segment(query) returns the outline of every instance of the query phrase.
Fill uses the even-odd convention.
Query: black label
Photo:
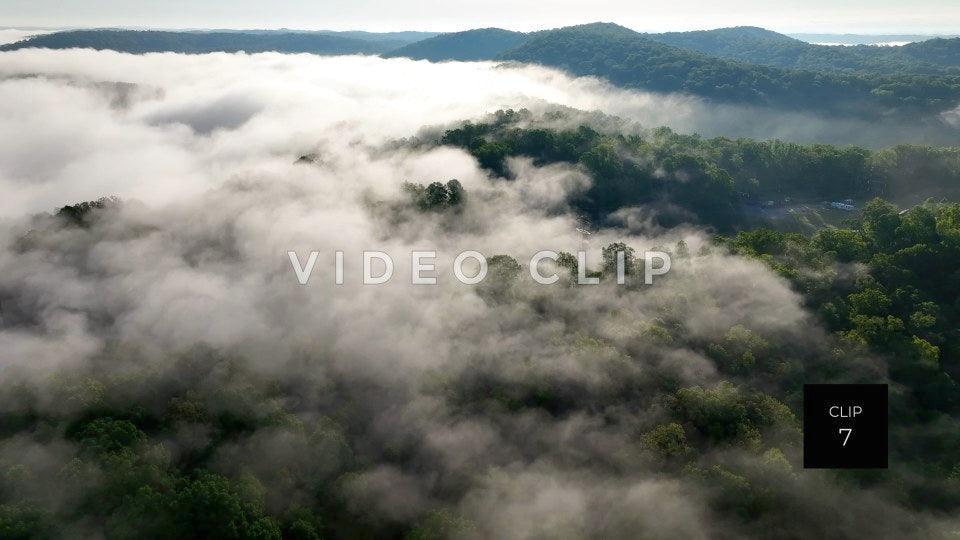
[[[884,384],[809,384],[804,386],[804,468],[888,468],[888,387]]]

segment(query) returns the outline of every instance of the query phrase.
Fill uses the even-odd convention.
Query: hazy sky
[[[550,1],[488,0],[465,3],[436,0],[355,0],[340,2],[308,0],[165,0],[0,0],[0,25],[13,26],[131,26],[165,28],[262,28],[408,30],[457,30],[487,26],[496,26],[520,30],[538,29],[595,21],[615,22],[639,30],[669,30],[702,29],[738,25],[755,25],[786,32],[811,31],[877,33],[960,33],[960,7],[957,0],[801,0],[734,0],[720,1],[698,0],[556,0]]]

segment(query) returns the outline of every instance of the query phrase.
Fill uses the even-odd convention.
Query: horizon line
[[[264,27],[230,26],[203,27],[122,25],[84,26],[1,25],[0,30],[13,30],[30,31],[35,30],[56,31],[105,30],[195,32],[215,32],[219,31],[240,32],[252,32],[256,31],[308,33],[331,32],[341,33],[352,32],[362,32],[374,34],[399,33],[425,33],[448,34],[488,28],[494,28],[525,33],[530,33],[598,23],[610,23],[641,33],[649,34],[704,31],[737,28],[758,28],[789,36],[798,35],[897,37],[919,36],[935,38],[940,37],[960,37],[960,33],[917,31],[879,31],[875,32],[863,31],[828,31],[815,29],[783,31],[763,26],[749,24],[680,30],[638,29],[623,24],[606,21],[594,21],[524,30],[519,30],[503,26],[479,26],[466,28],[441,30],[408,28],[384,30],[380,29],[375,30],[358,27],[337,28],[333,27],[322,28]]]

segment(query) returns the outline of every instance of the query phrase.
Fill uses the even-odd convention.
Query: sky
[[[738,0],[716,1],[694,0],[651,1],[637,0],[555,0],[551,1],[493,0],[464,3],[435,0],[352,0],[348,2],[305,0],[168,0],[163,2],[136,0],[1,0],[0,24],[9,27],[98,27],[109,26],[167,28],[278,28],[388,31],[397,30],[452,31],[491,26],[524,31],[597,21],[615,22],[639,31],[659,31],[704,29],[741,25],[759,26],[783,32],[880,33],[960,33],[960,13],[955,0],[844,0]]]

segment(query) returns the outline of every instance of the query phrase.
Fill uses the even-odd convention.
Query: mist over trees
[[[404,42],[397,40],[374,41],[319,33],[276,33],[272,32],[256,33],[232,32],[182,32],[133,30],[76,30],[39,35],[24,42],[0,46],[0,50],[14,50],[24,47],[42,47],[55,49],[70,48],[91,48],[99,50],[107,49],[138,54],[171,51],[194,54],[244,51],[248,53],[271,51],[291,53],[307,53],[331,55],[342,54],[375,54],[394,48]]]
[[[511,178],[508,160],[515,157],[531,158],[535,164],[567,163],[580,165],[593,179],[591,186],[571,202],[580,210],[600,220],[624,207],[655,203],[664,210],[655,219],[663,225],[674,225],[686,221],[727,230],[751,224],[753,220],[743,207],[759,205],[768,200],[824,201],[852,199],[865,200],[881,194],[892,199],[914,202],[930,198],[960,199],[960,152],[955,148],[902,145],[874,152],[863,148],[721,137],[706,139],[696,135],[681,135],[667,128],[652,129],[642,134],[602,133],[586,125],[562,129],[550,128],[566,118],[562,112],[555,113],[547,120],[535,121],[528,110],[497,112],[484,122],[468,123],[445,132],[438,143],[467,149],[477,160],[478,164],[495,176]]]
[[[0,100],[3,104],[0,219],[0,538],[440,539],[627,538],[952,538],[960,528],[960,318],[960,216],[957,148],[902,144],[883,149],[729,137],[704,137],[570,105],[598,107],[631,100],[672,113],[687,103],[668,96],[636,93],[533,66],[504,69],[485,64],[277,54],[133,55],[110,51],[25,49],[0,53]],[[807,383],[887,383],[890,388],[890,468],[885,470],[803,470],[803,385]],[[407,257],[413,250],[436,249],[436,286],[412,287],[410,264],[397,264],[394,280],[374,287],[361,284],[359,254],[372,248]],[[489,275],[474,287],[449,275],[455,255],[469,249],[486,254]],[[839,210],[797,232],[784,217],[797,207],[848,198],[855,210]],[[316,274],[301,286],[287,261],[289,251],[319,253]],[[672,270],[646,286],[641,254],[655,250],[670,254]],[[527,263],[546,248],[559,254],[541,268],[561,278],[549,287],[533,281]],[[344,284],[335,284],[335,251],[345,252]],[[624,253],[626,284],[617,285],[617,253]],[[600,283],[578,285],[580,271]]]
[[[608,286],[578,286],[572,278],[555,290],[535,285],[511,254],[490,256],[490,276],[476,291],[459,292],[455,303],[478,297],[481,303],[457,315],[454,334],[430,332],[412,355],[350,364],[355,352],[306,342],[269,363],[241,347],[197,342],[162,350],[118,336],[100,341],[83,362],[38,372],[27,363],[6,364],[0,391],[3,437],[0,445],[0,529],[5,537],[48,538],[100,535],[110,538],[449,538],[650,535],[783,537],[856,536],[894,530],[905,537],[933,537],[945,532],[943,520],[960,506],[958,431],[957,263],[960,259],[960,205],[931,202],[905,211],[876,198],[845,228],[826,228],[812,237],[760,228],[711,239],[702,235],[619,240],[603,245],[602,256],[588,272]],[[212,272],[220,258],[245,266],[250,256],[228,239],[209,240],[202,259],[192,253],[191,229],[156,220],[114,199],[72,205],[24,223],[13,246],[6,247],[0,311],[5,328],[26,330],[45,317],[37,310],[49,301],[32,298],[15,263],[25,258],[71,256],[79,264],[110,243],[138,244],[157,235],[183,240],[176,257]],[[805,382],[887,382],[891,384],[891,470],[857,473],[800,470],[800,389]],[[500,112],[487,124],[466,124],[442,135],[444,145],[512,132],[507,147],[527,140],[526,153],[540,168],[556,165],[544,156],[567,157],[603,186],[631,156],[621,149],[603,158],[599,132],[585,125],[571,131],[513,129],[515,122],[537,122],[526,113]],[[452,236],[468,233],[449,224],[483,215],[507,217],[494,194],[519,180],[494,177],[472,194],[458,181],[398,184],[395,196],[418,211],[390,217],[391,236],[433,223]],[[627,288],[612,287],[616,254],[653,246],[674,253],[674,269],[658,287],[644,288],[629,261]],[[106,338],[126,314],[86,307],[89,331]],[[110,288],[113,272],[75,266],[79,279]],[[660,130],[659,160],[689,151]],[[449,298],[423,299],[407,309],[448,309]],[[195,204],[201,207],[252,188],[236,185]],[[577,263],[567,253],[556,268],[574,277]],[[407,322],[387,316],[399,330],[427,322]],[[849,526],[823,518],[842,511]],[[572,205],[583,195],[575,190],[567,194]],[[264,185],[253,189],[265,196],[274,189]],[[640,200],[620,199],[624,205],[643,206]],[[407,369],[397,381],[386,372]],[[685,181],[702,191],[693,173]],[[503,345],[489,346],[490,331]],[[415,368],[420,356],[434,360]]]

